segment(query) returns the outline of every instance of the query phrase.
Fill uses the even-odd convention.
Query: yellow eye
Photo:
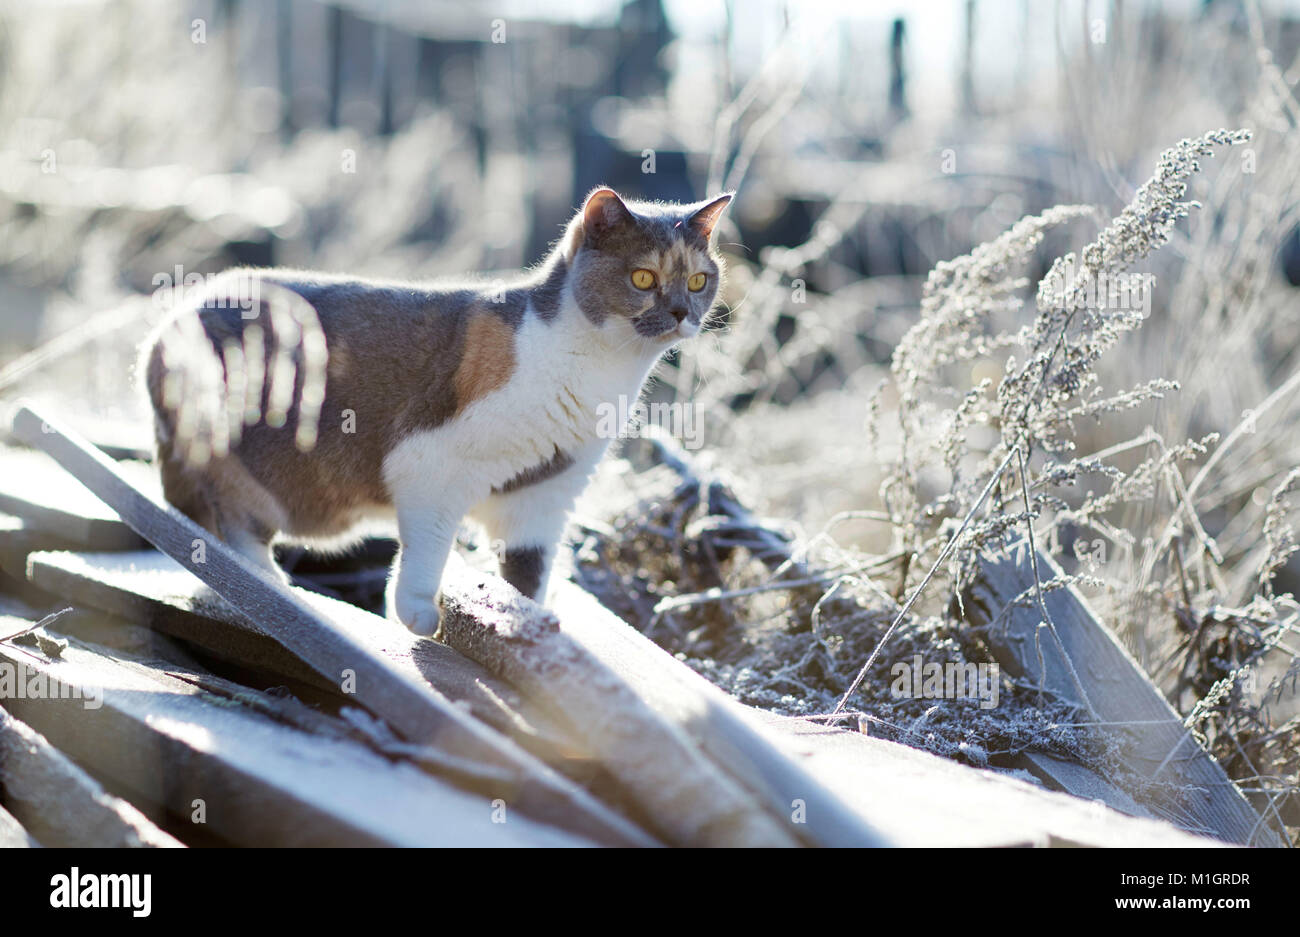
[[[696,273],[689,278],[687,282],[688,289],[693,292],[699,292],[705,287],[707,280],[707,275],[704,273]]]
[[[645,269],[635,269],[631,275],[631,281],[636,288],[643,290],[648,290],[652,288],[656,285],[656,276],[652,271]]]

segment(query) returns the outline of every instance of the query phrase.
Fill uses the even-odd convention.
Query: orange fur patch
[[[462,356],[454,377],[458,412],[472,402],[504,386],[508,381],[516,365],[514,350],[514,333],[510,326],[494,314],[479,312],[474,314],[468,325]]]

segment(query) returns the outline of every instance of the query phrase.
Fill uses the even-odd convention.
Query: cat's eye
[[[648,290],[654,287],[656,283],[656,276],[652,271],[645,269],[635,269],[631,275],[631,281],[636,288],[643,290]]]
[[[704,273],[696,273],[689,278],[687,282],[688,289],[692,292],[699,292],[705,287],[707,280],[707,275]]]

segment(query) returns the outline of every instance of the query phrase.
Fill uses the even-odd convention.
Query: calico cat
[[[500,573],[522,593],[543,602],[553,558],[570,510],[613,437],[599,432],[601,406],[636,401],[653,366],[672,344],[698,334],[717,297],[724,266],[710,238],[731,194],[690,205],[626,201],[604,186],[591,192],[548,258],[517,284],[440,285],[374,281],[280,269],[230,271],[243,285],[290,291],[311,304],[328,352],[313,446],[300,444],[297,412],[244,427],[225,452],[197,461],[180,445],[169,343],[210,341],[220,363],[223,348],[248,342],[250,324],[265,321],[264,310],[218,302],[223,283],[178,311],[202,324],[184,337],[173,316],[145,349],[144,368],[155,415],[158,460],[167,501],[264,569],[284,579],[270,552],[276,538],[333,548],[346,544],[370,519],[396,520],[400,549],[389,584],[389,614],[419,634],[437,630],[440,579],[459,526],[466,515],[479,521],[500,545]],[[262,413],[271,405],[262,388]]]

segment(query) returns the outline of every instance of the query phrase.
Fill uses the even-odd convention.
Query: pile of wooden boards
[[[13,422],[14,444],[0,454],[0,844],[151,846],[207,845],[824,846],[951,845],[1281,845],[1280,840],[1182,726],[1136,667],[1068,589],[1051,592],[1071,636],[1061,651],[1102,662],[1112,689],[1089,702],[1103,719],[1144,720],[1130,753],[1203,792],[1203,809],[1160,809],[1073,766],[1040,761],[1027,767],[1056,790],[1002,773],[968,768],[894,743],[754,710],[734,701],[567,581],[557,586],[549,611],[455,558],[447,574],[442,642],[422,638],[353,605],[272,581],[160,500],[154,470],[143,462],[111,457],[51,420],[24,407]],[[991,615],[1024,590],[1015,563],[991,577],[975,603]],[[1019,666],[1061,689],[1060,659],[1034,654]],[[1013,610],[1004,633],[1013,649],[1020,624]]]

